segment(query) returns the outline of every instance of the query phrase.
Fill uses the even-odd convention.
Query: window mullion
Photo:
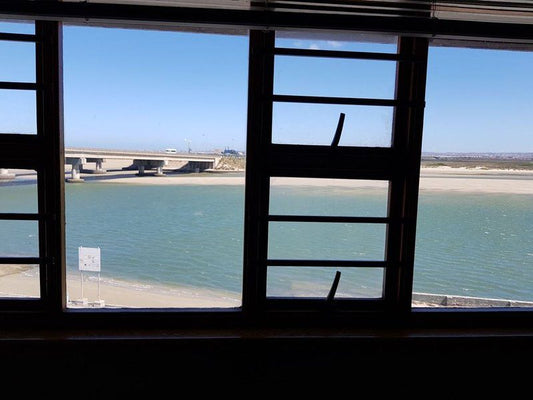
[[[246,168],[244,247],[243,310],[250,315],[255,315],[264,308],[266,296],[268,228],[269,180],[267,164],[272,132],[272,105],[274,62],[274,32],[258,31],[250,31],[249,69],[247,147]]]
[[[35,29],[38,40],[36,50],[36,84],[42,89],[37,91],[37,132],[42,144],[41,150],[44,155],[42,171],[38,178],[39,196],[39,214],[51,216],[39,222],[41,264],[40,268],[42,300],[50,312],[60,312],[66,307],[65,227],[64,204],[64,158],[63,135],[62,50],[62,23],[50,21],[36,21]]]
[[[409,311],[411,306],[416,230],[416,225],[423,121],[428,47],[428,39],[400,37],[399,48],[400,57],[407,57],[415,62],[398,63],[396,82],[396,98],[399,102],[394,113],[392,147],[395,154],[395,173],[391,181],[389,195],[389,217],[391,221],[388,227],[387,238],[386,261],[390,267],[386,271],[384,283],[385,301],[389,310],[394,312]]]

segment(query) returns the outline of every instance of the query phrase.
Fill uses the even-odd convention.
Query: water
[[[244,187],[227,185],[139,185],[100,183],[66,185],[67,270],[70,275],[77,272],[79,246],[100,247],[102,252],[102,278],[109,281],[121,280],[151,285],[163,284],[173,286],[224,290],[240,297],[242,281],[244,205]],[[531,195],[425,192],[420,195],[414,283],[414,292],[420,292],[533,301],[533,204]],[[269,253],[270,258],[350,259],[384,260],[385,227],[381,225],[271,223]],[[311,213],[329,207],[335,215],[383,215],[386,189],[358,189],[356,202],[352,191],[313,187],[272,187],[272,213]],[[304,268],[270,267],[267,294],[302,296],[327,294],[336,270],[332,268]],[[35,222],[2,221],[0,227],[0,252],[2,256],[36,255],[37,246]],[[345,269],[337,293],[342,297],[380,297],[383,277],[382,269]],[[0,186],[0,212],[22,212],[35,211],[36,199],[35,185]]]

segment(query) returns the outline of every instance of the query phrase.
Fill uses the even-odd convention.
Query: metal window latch
[[[333,139],[331,145],[333,147],[337,147],[339,143],[341,136],[342,133],[345,116],[345,114],[344,113],[340,113],[337,128]]]
[[[333,301],[335,296],[339,281],[340,281],[341,273],[340,271],[336,271],[336,274],[329,292],[326,300],[328,303]]]

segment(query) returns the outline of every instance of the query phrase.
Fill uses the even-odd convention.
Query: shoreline
[[[513,170],[496,170],[443,167],[421,168],[420,177],[420,191],[479,193],[533,194],[533,171]],[[208,172],[185,174],[170,174],[161,177],[151,176],[137,176],[133,174],[125,176],[121,170],[120,175],[97,177],[89,175],[85,176],[87,183],[153,185],[234,185],[239,186],[244,185],[245,179],[243,171]],[[382,181],[295,178],[270,178],[273,186],[285,185],[296,186],[315,186],[325,187],[330,186],[348,188],[377,188],[385,189],[387,185]]]
[[[137,281],[133,281],[104,277],[103,276],[98,284],[98,275],[94,273],[83,273],[83,296],[80,272],[67,272],[67,290],[68,308],[89,308],[94,307],[117,308],[235,308],[241,305],[240,294],[220,290],[187,286],[175,286]],[[0,271],[0,298],[39,298],[39,281],[37,267],[13,265],[4,265]],[[103,304],[98,301],[103,300]]]
[[[420,171],[420,192],[496,193],[501,194],[520,194],[533,195],[533,170],[491,169],[439,166],[437,167],[422,167]],[[85,173],[80,176],[85,180],[79,183],[68,182],[69,173],[64,174],[68,185],[87,184],[97,183],[102,184],[153,185],[225,185],[242,186],[245,182],[245,171],[209,171],[197,173],[178,173],[171,171],[165,171],[165,176],[158,176],[148,173],[144,176],[138,176],[136,171],[111,170],[101,175]],[[286,185],[295,186],[386,189],[387,185],[384,181],[298,178],[284,178],[272,177],[270,183],[274,186]],[[6,186],[36,182],[35,174],[26,173],[9,182]]]
[[[81,295],[81,282],[79,274],[67,274],[67,309],[86,309],[90,308],[111,309],[191,309],[197,308],[212,309],[228,309],[238,308],[242,305],[239,293],[233,293],[209,289],[184,286],[174,286],[128,281],[111,278],[103,278],[98,286],[97,275],[85,276],[83,283],[83,299]],[[518,307],[531,307],[533,302],[528,301],[493,298],[474,297],[414,292],[412,304],[413,308],[435,308]],[[35,267],[16,265],[6,265],[0,276],[0,298],[39,298],[38,276]]]

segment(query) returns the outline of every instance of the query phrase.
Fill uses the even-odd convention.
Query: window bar
[[[39,214],[31,213],[0,213],[0,220],[40,220],[41,218]]]
[[[317,216],[295,215],[269,215],[268,220],[272,222],[318,222],[341,223],[370,223],[385,224],[389,222],[391,218],[385,217],[357,217],[335,216]]]
[[[302,103],[315,104],[324,104],[347,105],[376,106],[387,106],[391,107],[400,104],[396,99],[383,99],[361,98],[330,97],[314,96],[283,95],[273,95],[272,100],[276,102]]]
[[[0,264],[40,264],[43,260],[39,257],[0,257]]]
[[[249,77],[248,100],[247,150],[246,165],[245,208],[244,243],[243,298],[243,311],[250,316],[255,315],[265,308],[267,279],[268,223],[267,218],[268,212],[270,180],[267,167],[268,156],[265,150],[270,146],[272,125],[272,103],[274,64],[273,50],[275,37],[273,31],[261,31],[251,30],[249,38]]]
[[[318,57],[327,58],[357,59],[368,60],[398,61],[412,61],[408,59],[401,59],[397,53],[385,53],[367,52],[345,51],[320,50],[306,49],[279,48],[274,48],[274,55],[289,56]]]
[[[355,260],[313,260],[291,259],[267,259],[267,266],[278,267],[344,267],[367,268],[387,268],[388,264],[386,261],[377,261]]]
[[[62,23],[53,21],[35,21],[35,31],[39,39],[36,45],[36,81],[38,86],[44,89],[37,91],[37,136],[42,142],[43,165],[41,171],[38,175],[38,200],[39,214],[49,216],[40,220],[39,225],[39,248],[41,259],[40,265],[41,291],[41,297],[46,308],[51,312],[61,312],[66,306],[66,273],[65,258],[64,167],[62,66]]]
[[[408,312],[411,307],[411,300],[412,296],[416,225],[423,121],[428,45],[428,40],[424,38],[415,38],[401,37],[399,41],[399,53],[406,57],[412,57],[420,62],[410,64],[398,64],[397,70],[396,97],[400,102],[394,112],[392,146],[398,156],[397,161],[396,176],[391,180],[389,190],[389,215],[391,222],[387,227],[386,261],[392,266],[385,271],[384,290],[387,307],[392,312]]]
[[[0,84],[0,89],[19,90],[37,90],[39,86],[35,83],[17,82],[9,82],[1,81]]]
[[[333,305],[327,301],[326,297],[309,297],[305,298],[285,297],[268,297],[267,301],[267,305],[276,311],[283,310],[290,310],[292,311],[296,309],[309,310],[315,310],[319,311],[323,309],[328,309]],[[383,298],[340,298],[336,297],[334,303],[334,310],[352,310],[356,306],[358,310],[365,311],[379,311],[383,309]]]
[[[37,42],[37,36],[33,34],[26,34],[6,33],[2,33],[4,32],[0,33],[0,40],[5,41],[9,41],[28,42]]]

